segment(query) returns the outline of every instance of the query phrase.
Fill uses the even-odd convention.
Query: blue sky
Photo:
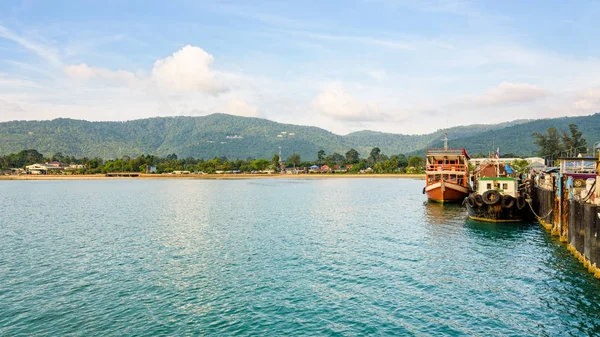
[[[64,117],[91,120],[127,120],[154,116],[201,115],[220,112],[321,127],[341,134],[366,129],[405,134],[428,133],[448,126],[509,121],[515,119],[586,115],[600,111],[600,24],[600,1],[546,1],[364,0],[360,1],[64,1],[5,1],[0,3],[0,121],[49,119]]]

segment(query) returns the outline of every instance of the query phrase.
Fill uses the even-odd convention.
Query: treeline
[[[281,160],[276,153],[271,159],[258,158],[248,158],[244,160],[229,160],[223,157],[207,160],[190,157],[180,158],[175,154],[160,157],[152,155],[143,155],[133,158],[126,156],[115,159],[107,160],[97,157],[91,158],[87,157],[77,158],[73,156],[65,156],[60,153],[47,157],[33,149],[26,150],[0,157],[0,170],[19,168],[38,163],[59,162],[66,166],[73,165],[84,165],[84,168],[74,169],[73,173],[84,174],[94,174],[112,172],[149,172],[152,167],[156,173],[167,173],[175,171],[183,171],[213,173],[220,171],[229,171],[250,172],[257,171],[307,168],[314,165],[320,166],[327,165],[333,171],[342,171],[357,172],[371,168],[373,173],[423,173],[424,158],[417,156],[407,157],[403,154],[386,156],[378,147],[374,147],[367,158],[361,158],[359,152],[352,148],[344,154],[334,153],[327,155],[324,150],[317,151],[317,161],[303,161],[299,153],[294,153],[285,160]]]
[[[586,154],[594,150],[588,151],[588,145],[587,140],[583,138],[583,133],[579,130],[579,126],[576,124],[569,124],[568,131],[551,127],[547,129],[545,133],[535,132],[531,134],[534,138],[534,142],[539,148],[538,155],[546,159],[552,160],[562,156],[569,157],[574,157],[580,154]]]

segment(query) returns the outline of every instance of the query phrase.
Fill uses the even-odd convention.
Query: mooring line
[[[543,217],[539,217],[533,209],[532,205],[531,204],[531,199],[525,199],[529,206],[532,212],[539,222],[539,220],[542,220],[549,216],[553,211],[553,209],[552,209]]]

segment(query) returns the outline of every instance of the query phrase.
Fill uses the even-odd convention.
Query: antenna
[[[448,140],[447,136],[448,134],[446,131],[444,141],[444,150],[447,150],[448,146]]]

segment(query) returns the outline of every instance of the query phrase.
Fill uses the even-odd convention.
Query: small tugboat
[[[501,166],[496,159],[495,163],[491,162],[483,163],[475,173],[474,192],[464,199],[464,204],[466,205],[469,218],[480,221],[493,222],[516,222],[531,221],[534,219],[534,215],[529,204],[530,202],[528,193],[524,190],[519,191],[519,185],[520,179],[514,176],[514,173],[508,164]]]
[[[472,190],[470,185],[469,162],[469,157],[465,149],[456,149],[448,148],[447,133],[444,139],[444,149],[434,148],[427,149],[426,158],[426,185],[423,191],[431,201],[443,203],[454,202],[461,202]]]

